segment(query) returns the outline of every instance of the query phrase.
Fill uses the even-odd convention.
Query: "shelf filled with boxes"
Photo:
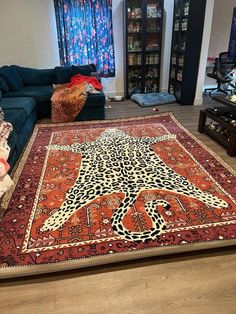
[[[133,93],[144,93],[159,92],[160,74],[161,50],[163,15],[163,0],[147,0],[143,1],[139,0],[126,0],[124,9],[125,19],[125,66],[125,95],[128,99]]]
[[[205,14],[206,0],[200,0],[196,1],[192,0],[175,0],[174,3],[173,26],[172,33],[172,43],[170,64],[169,85],[169,92],[175,95],[178,102],[182,105],[192,105],[194,101],[197,80],[202,38]]]

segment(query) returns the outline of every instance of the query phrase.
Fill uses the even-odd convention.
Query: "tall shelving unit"
[[[192,105],[194,102],[198,73],[199,64],[201,49],[205,15],[206,0],[175,0],[174,5],[172,41],[169,82],[169,92],[175,95],[178,103],[182,105]]]
[[[162,42],[163,14],[163,0],[125,0],[124,4],[125,39],[124,37],[125,45],[125,54],[124,58],[125,62],[125,95],[128,99],[133,93],[144,93],[159,92],[160,78],[161,50]]]

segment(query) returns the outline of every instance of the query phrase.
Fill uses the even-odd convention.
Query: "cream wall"
[[[220,52],[227,51],[229,42],[233,12],[234,7],[236,7],[236,0],[229,0],[225,1],[219,0],[215,0],[214,7],[212,22],[212,26],[210,36],[210,41],[208,55],[210,57],[217,57]],[[216,82],[210,78],[205,75],[213,70],[213,65],[210,63],[205,72],[204,88],[216,86]]]
[[[112,2],[113,18],[113,23],[114,45],[115,58],[116,68],[116,77],[110,78],[102,79],[102,83],[104,87],[104,91],[106,95],[112,96],[117,95],[124,95],[124,54],[123,39],[124,41],[123,12],[123,0],[116,0]]]
[[[227,1],[219,0],[215,0],[213,15],[212,26],[208,56],[214,57],[218,56],[219,53],[228,50],[228,46],[229,42],[231,26],[233,14],[233,8],[236,7],[236,0],[225,0]]]
[[[160,90],[168,92],[169,78],[170,61],[171,51],[172,36],[173,18],[174,4],[174,0],[167,0],[169,1],[164,1],[164,19],[163,24],[162,53],[162,57],[160,77]]]
[[[208,53],[212,23],[213,14],[214,10],[214,1],[216,0],[207,0],[206,4],[205,15],[204,26],[202,40],[202,44],[200,57],[198,75],[195,96],[194,105],[201,105],[203,101],[202,93],[204,88],[205,74],[206,70]]]
[[[39,68],[48,68],[53,67],[59,64],[59,60],[57,38],[53,0],[0,0],[0,66],[8,64],[15,64]]]

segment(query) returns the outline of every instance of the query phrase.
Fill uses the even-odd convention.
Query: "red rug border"
[[[49,273],[53,273],[63,271],[67,271],[71,270],[97,266],[108,264],[113,264],[115,263],[152,257],[164,256],[173,254],[197,251],[210,250],[208,249],[227,247],[232,246],[236,244],[236,238],[231,240],[221,240],[205,242],[199,242],[188,244],[177,245],[173,246],[167,246],[151,248],[146,248],[139,250],[127,252],[119,253],[106,254],[102,255],[83,258],[53,263],[47,263],[38,265],[22,266],[18,266],[6,267],[0,268],[0,279],[6,279],[20,277],[30,276]]]

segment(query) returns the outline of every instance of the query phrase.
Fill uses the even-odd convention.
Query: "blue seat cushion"
[[[15,68],[11,66],[4,66],[0,68],[0,76],[4,77],[4,78],[6,81],[11,90],[16,91],[17,91],[23,88],[24,86],[24,85],[23,81]]]
[[[88,96],[84,107],[88,108],[103,107],[105,104],[105,97],[104,93],[101,92],[100,94],[89,94]]]
[[[18,141],[18,137],[16,131],[13,130],[10,134],[8,140],[8,144],[10,147],[10,152],[8,161],[9,163],[9,158],[10,160],[12,155],[14,155],[15,157],[17,143]]]
[[[0,89],[2,93],[3,94],[4,94],[9,91],[9,88],[5,79],[1,76],[0,77]]]
[[[55,67],[56,80],[57,84],[61,84],[70,82],[71,77],[77,74],[80,74],[86,76],[91,76],[91,73],[96,73],[96,68],[94,64],[90,64],[88,65],[77,65],[79,66],[74,65],[66,67]]]
[[[72,65],[72,76],[77,75],[75,74],[80,74],[84,76],[90,76],[92,72],[96,72],[96,68],[94,64],[90,64],[86,65],[77,65],[79,66]]]
[[[35,110],[36,104],[34,99],[33,98],[25,97],[22,97],[18,98],[1,98],[0,102],[0,106],[3,110],[5,114],[5,110],[8,110],[12,112],[15,110],[18,110],[23,113],[25,118],[26,118],[30,115],[33,110]]]
[[[39,69],[23,67],[15,65],[11,65],[18,73],[22,79],[25,85],[30,86],[44,86],[51,85],[56,82],[56,77],[55,70],[53,69]]]
[[[26,120],[26,118],[23,110],[17,109],[5,109],[5,108],[3,109],[4,113],[4,118],[6,122],[10,122],[13,126],[14,131],[18,134],[20,131]]]
[[[60,66],[56,67],[55,66],[56,83],[58,84],[62,84],[70,82],[70,78],[72,77],[72,68],[71,66],[63,67],[58,67]]]
[[[11,149],[8,161],[12,167],[20,156],[29,138],[32,133],[34,126],[36,122],[36,112],[34,109],[28,117],[24,122],[25,123],[21,126],[20,131],[18,126],[17,124],[17,128],[13,126],[13,130],[10,134],[8,141],[8,143]],[[13,123],[15,123],[14,119],[13,118]]]
[[[36,101],[37,103],[41,103],[50,101],[52,94],[53,90],[52,86],[26,86],[19,91],[11,91],[5,94],[4,96],[7,97],[33,97]]]

